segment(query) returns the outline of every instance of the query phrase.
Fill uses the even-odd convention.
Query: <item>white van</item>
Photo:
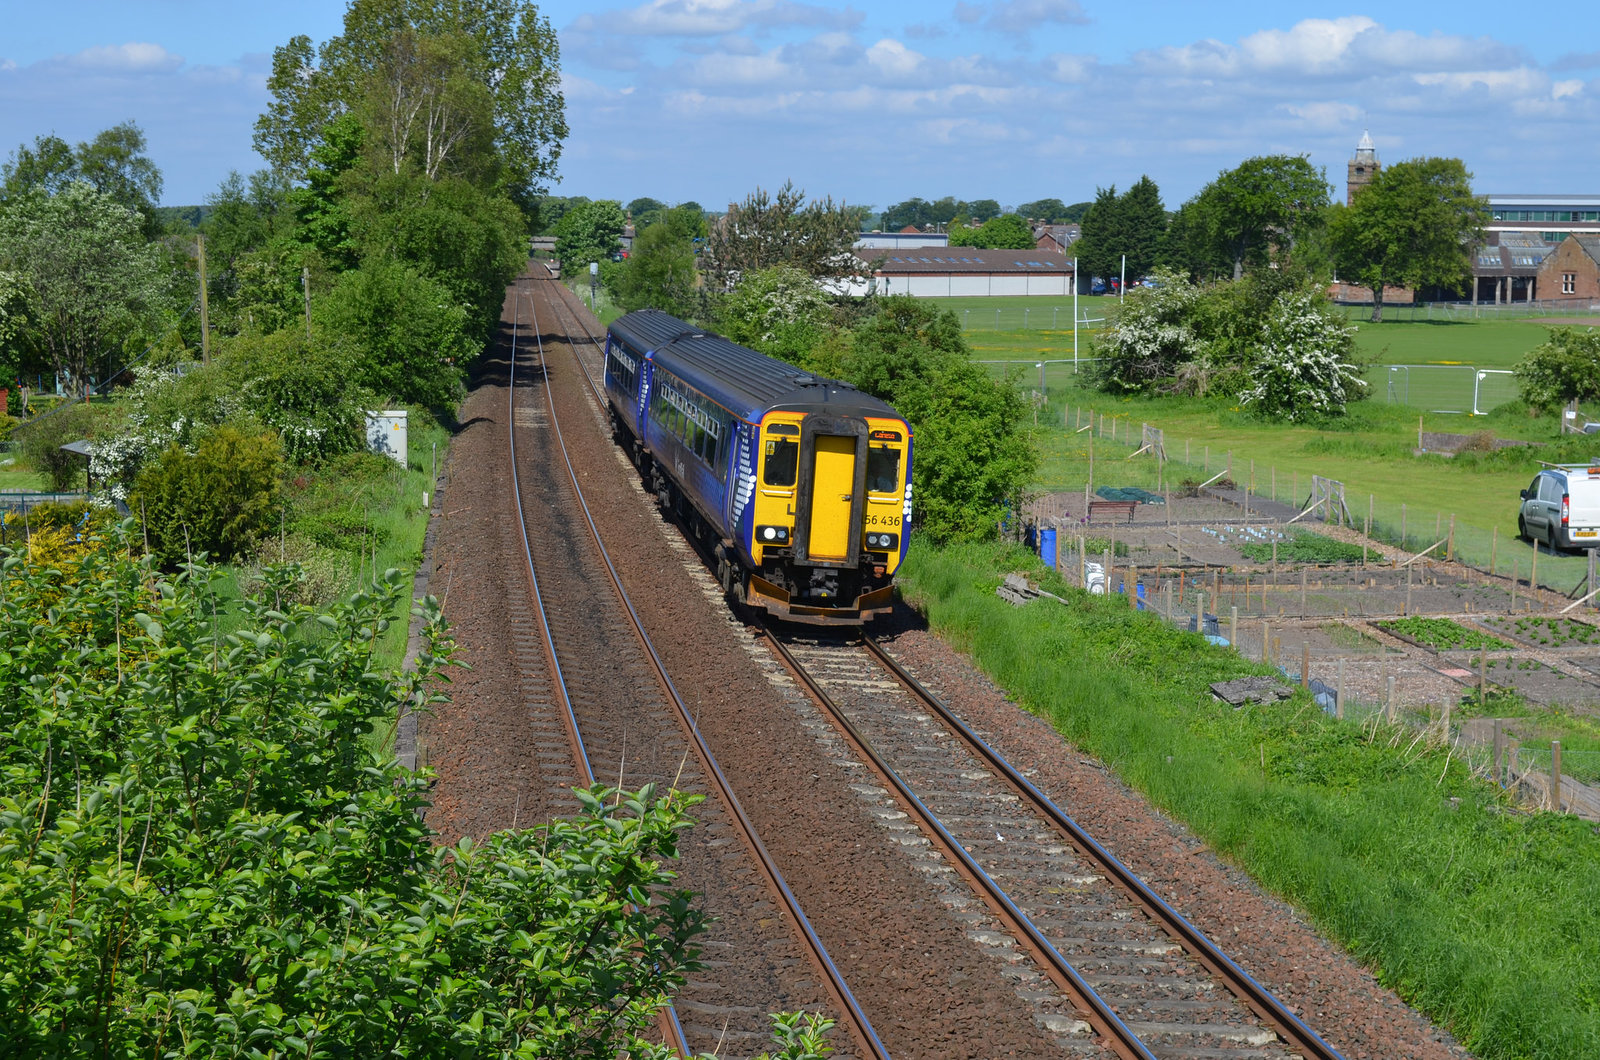
[[[1592,548],[1600,546],[1600,460],[1595,463],[1553,466],[1540,472],[1527,489],[1521,491],[1522,502],[1518,518],[1519,536],[1547,543],[1552,548]]]

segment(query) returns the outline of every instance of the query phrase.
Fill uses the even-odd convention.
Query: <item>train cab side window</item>
[[[897,493],[900,463],[900,452],[885,445],[869,448],[867,463],[867,488],[870,492],[885,493]]]
[[[765,444],[765,454],[763,468],[763,480],[768,486],[785,487],[793,487],[796,481],[799,446],[794,440],[769,438]]]

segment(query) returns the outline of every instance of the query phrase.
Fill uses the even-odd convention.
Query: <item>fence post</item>
[[[1480,650],[1479,681],[1479,693],[1480,709],[1486,705],[1487,685],[1487,649]]]
[[[1392,726],[1396,718],[1396,707],[1395,692],[1396,680],[1394,676],[1389,675],[1386,682],[1385,721]],[[1498,733],[1498,721],[1496,724]]]
[[[1302,689],[1308,689],[1310,680],[1309,671],[1310,652],[1309,645],[1309,639],[1302,641],[1302,662],[1300,678],[1300,685]]]
[[[1138,576],[1137,567],[1130,566],[1125,580],[1127,584],[1130,601],[1130,610],[1138,611]]]
[[[1232,605],[1230,613],[1230,633],[1229,637],[1230,643],[1237,652],[1239,648],[1238,641],[1238,622],[1239,610],[1237,605]]]
[[[1270,627],[1269,620],[1264,617],[1262,623],[1263,644],[1261,655],[1261,661],[1265,664],[1271,664],[1271,652]]]
[[[1502,762],[1504,751],[1504,738],[1502,720],[1497,718],[1493,724],[1493,747],[1492,756],[1494,781],[1498,785],[1504,785]]]
[[[1532,609],[1532,601],[1536,599],[1535,595],[1537,588],[1537,561],[1539,553],[1537,540],[1532,542],[1532,555],[1530,573],[1530,612]]]
[[[1454,561],[1454,541],[1456,516],[1453,512],[1450,520],[1448,541],[1446,547],[1446,561]]]
[[[1551,744],[1552,755],[1551,778],[1551,810],[1557,813],[1562,813],[1561,790],[1561,744],[1559,740],[1553,740]]]
[[[1345,659],[1338,659],[1335,695],[1335,717],[1342,720],[1345,715]]]
[[[1492,527],[1491,548],[1491,562],[1490,575],[1494,576],[1496,572],[1497,545],[1498,525],[1496,524]],[[1594,552],[1591,551],[1591,557]]]

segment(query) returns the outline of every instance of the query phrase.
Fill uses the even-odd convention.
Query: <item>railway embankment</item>
[[[1447,739],[1369,717],[1365,723],[1332,717],[1303,692],[1281,702],[1233,708],[1211,695],[1209,683],[1272,670],[1127,606],[1126,597],[1095,597],[1069,588],[1022,551],[993,545],[940,551],[919,547],[901,583],[933,634],[964,650],[984,676],[951,670],[953,681],[993,685],[989,696],[1011,698],[1056,730],[1026,737],[1038,768],[1055,773],[1069,811],[1092,820],[1136,821],[1139,802],[1185,826],[1120,825],[1115,850],[1209,933],[1227,938],[1234,955],[1287,1001],[1325,1014],[1318,1030],[1339,1040],[1346,1017],[1327,1015],[1339,1000],[1389,986],[1481,1057],[1592,1055],[1600,1025],[1584,998],[1593,994],[1596,932],[1573,927],[1594,922],[1600,896],[1599,841],[1591,824],[1563,814],[1533,813],[1464,764]],[[994,593],[1005,574],[1023,568],[1064,599],[1013,607]],[[1339,962],[1310,926],[1340,943],[1366,968]],[[913,630],[899,641],[919,652],[936,652],[934,636]],[[1294,911],[1249,893],[1257,886],[1291,904]],[[1239,921],[1229,913],[1241,901],[1258,911]],[[1407,1048],[1370,1055],[1421,1055]]]

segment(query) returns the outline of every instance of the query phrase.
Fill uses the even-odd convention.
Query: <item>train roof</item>
[[[775,408],[822,405],[841,415],[900,417],[888,404],[842,381],[819,376],[696,327],[657,309],[633,311],[613,321],[608,330],[628,345],[652,355],[652,359],[751,423]]]

